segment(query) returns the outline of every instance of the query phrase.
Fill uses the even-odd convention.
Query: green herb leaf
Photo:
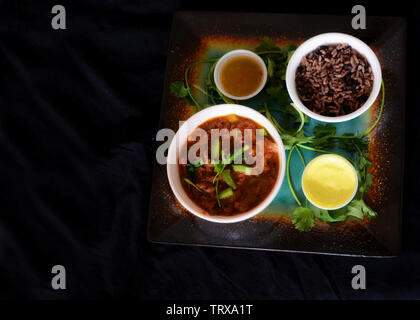
[[[343,221],[347,218],[346,215],[342,214],[337,216],[338,217],[332,217],[328,211],[323,209],[321,209],[317,215],[316,215],[319,220],[323,222],[330,222],[328,223],[334,222],[338,222]]]
[[[359,199],[361,200],[352,200],[347,207],[347,214],[348,216],[352,216],[362,220],[366,215],[370,218],[373,218],[377,216],[377,213],[370,208],[365,202],[363,199]]]
[[[280,105],[286,105],[289,103],[290,99],[286,89],[282,83],[279,83],[275,86],[271,86],[266,88],[265,92]]]
[[[363,195],[367,192],[372,183],[372,178],[370,174],[368,173],[367,172],[364,178],[365,179],[359,179],[362,181],[359,181],[359,192]]]
[[[252,167],[251,167],[244,165],[234,165],[236,164],[232,165],[233,170],[236,172],[242,173],[246,175],[252,175],[252,171],[253,171]]]
[[[305,137],[304,133],[305,132],[301,131],[295,135],[292,135],[288,133],[282,133],[281,136],[284,146],[285,150],[290,150],[293,145],[300,144],[305,144],[313,140],[309,137]]]
[[[316,138],[321,138],[327,136],[331,136],[335,135],[336,131],[336,127],[330,124],[322,125],[324,124],[318,124],[318,125],[314,127],[313,131],[315,135]]]
[[[336,132],[336,127],[330,124],[322,125],[324,124],[319,124],[315,127],[314,127],[313,131],[315,135],[315,139],[313,141],[313,145],[317,148],[319,149],[330,148],[334,147],[335,143],[334,139],[332,139]]]
[[[219,178],[226,166],[226,165],[222,163],[218,163],[213,165],[214,167],[214,171],[216,174],[214,178],[213,179],[213,183],[217,182]]]
[[[357,164],[359,184],[359,189],[360,197],[364,197],[362,196],[367,192],[369,188],[372,183],[372,179],[370,174],[368,171],[371,165],[371,163],[367,157],[364,153],[360,153],[360,157],[358,162]]]
[[[300,231],[307,231],[311,229],[314,226],[315,222],[315,215],[313,211],[311,209],[302,207],[299,207],[294,210],[292,217],[292,221],[295,226],[296,229]]]
[[[286,63],[288,63],[290,59],[296,50],[294,49],[289,49],[287,56],[287,60]]]
[[[170,86],[170,90],[175,96],[180,98],[184,98],[188,95],[188,91],[183,82],[181,81],[173,81]]]
[[[198,191],[203,192],[203,191],[190,180],[188,178],[184,178],[184,181],[198,190]]]
[[[221,175],[223,179],[231,188],[236,189],[237,186],[236,185],[232,177],[231,178],[230,170],[228,169],[226,170],[224,170]]]
[[[233,197],[234,194],[232,188],[227,188],[220,192],[219,198],[222,199],[227,199],[231,197]]]
[[[371,165],[371,163],[369,159],[363,154],[362,154],[359,160],[358,165],[359,170],[364,170],[368,169]]]
[[[356,152],[360,150],[360,151],[365,152],[367,149],[369,143],[366,137],[361,136],[363,137],[355,136],[354,134],[350,133],[346,133],[341,136],[346,137],[352,137],[350,138],[340,138],[338,143],[338,147],[346,151],[351,152]]]
[[[264,37],[263,40],[259,46],[254,50],[256,53],[266,51],[276,50],[280,50],[275,44],[273,39],[269,37]]]
[[[181,81],[175,81],[170,84],[170,90],[173,95],[179,98],[180,98],[184,99],[187,104],[190,105],[194,106],[195,105],[190,96],[189,95],[188,89],[185,87],[183,82]]]

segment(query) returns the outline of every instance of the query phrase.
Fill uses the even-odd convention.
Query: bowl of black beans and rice
[[[365,112],[373,105],[379,93],[381,86],[382,76],[380,63],[372,49],[358,38],[343,33],[325,33],[309,39],[299,46],[289,61],[286,73],[286,83],[289,95],[297,107],[304,113],[310,117],[323,122],[341,122],[353,119]]]

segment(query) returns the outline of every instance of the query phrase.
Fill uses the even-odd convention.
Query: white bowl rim
[[[206,108],[196,113],[183,123],[171,141],[168,153],[167,174],[170,186],[177,200],[189,211],[193,214],[203,219],[214,222],[223,223],[230,223],[242,221],[250,218],[256,215],[266,208],[274,199],[279,191],[284,179],[286,166],[286,157],[283,143],[279,134],[269,120],[257,111],[249,107],[235,104],[221,104]],[[265,128],[278,146],[278,150],[280,166],[277,179],[272,189],[265,199],[249,211],[232,216],[209,215],[202,209],[195,204],[184,191],[180,181],[177,154],[185,142],[183,141],[177,145],[177,142],[182,134],[187,137],[201,124],[215,117],[223,116],[233,114],[251,119]],[[175,158],[176,164],[172,162]]]
[[[259,55],[252,51],[244,49],[235,49],[237,50],[232,50],[223,55],[217,62],[215,66],[214,73],[213,75],[215,84],[219,91],[224,95],[229,98],[236,100],[246,100],[251,98],[257,95],[264,87],[266,83],[267,79],[267,68],[263,59]],[[231,59],[239,56],[248,56],[253,58],[259,64],[262,69],[263,73],[263,78],[261,83],[259,87],[255,91],[250,94],[246,96],[236,96],[232,95],[225,91],[220,81],[220,73],[222,69],[223,65]]]
[[[333,32],[316,35],[303,42],[296,50],[289,61],[286,72],[286,85],[289,95],[294,103],[300,110],[311,118],[320,121],[334,123],[347,121],[356,118],[368,110],[374,103],[379,94],[381,88],[382,76],[381,66],[376,55],[368,45],[358,38],[348,34]],[[331,117],[317,114],[306,107],[299,98],[297,93],[295,79],[296,71],[303,57],[317,48],[323,45],[336,44],[340,43],[346,43],[351,46],[367,59],[372,69],[374,76],[374,81],[371,93],[365,103],[357,110],[349,114],[336,117]]]
[[[306,165],[301,177],[301,187],[305,197],[306,197],[311,204],[320,209],[327,210],[337,210],[344,207],[350,203],[352,201],[356,194],[358,189],[358,177],[357,172],[355,168],[352,163],[342,156],[337,154],[327,153],[329,154],[324,154],[317,156],[314,158]],[[303,182],[304,176],[308,167],[309,167],[312,162],[322,157],[326,157],[328,156],[332,156],[339,157],[347,163],[348,163],[353,170],[356,178],[356,181],[355,188],[351,196],[348,201],[347,201],[343,204],[342,205],[330,208],[320,206],[312,202],[305,191],[304,185]]]

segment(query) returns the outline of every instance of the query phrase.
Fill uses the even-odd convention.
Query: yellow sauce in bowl
[[[344,206],[353,198],[357,190],[358,182],[357,174],[355,169],[351,163],[343,157],[332,154],[326,154],[314,158],[306,167],[302,176],[302,185],[303,191],[308,200],[314,205],[322,209],[333,210]]]

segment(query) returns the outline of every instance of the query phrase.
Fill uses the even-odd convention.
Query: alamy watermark
[[[55,290],[62,289],[62,290],[66,289],[66,270],[64,266],[60,265],[54,265],[51,271],[52,274],[56,274],[54,275],[51,281],[51,287]]]
[[[66,29],[66,10],[64,6],[62,5],[56,5],[52,7],[51,12],[53,14],[55,14],[56,15],[52,18],[51,25],[54,30]]]
[[[351,271],[352,274],[356,274],[355,275],[352,279],[351,284],[353,289],[356,290],[362,289],[366,289],[366,270],[364,266],[362,265],[354,265]]]
[[[352,9],[351,13],[356,15],[352,18],[351,26],[352,24],[352,28],[356,30],[361,29],[366,29],[366,10],[364,6],[362,5],[354,5]]]

